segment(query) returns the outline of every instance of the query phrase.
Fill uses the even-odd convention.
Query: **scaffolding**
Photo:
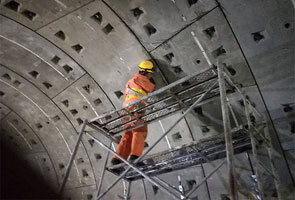
[[[268,131],[263,132],[266,128],[266,122],[263,116],[252,104],[247,98],[238,85],[231,80],[230,75],[226,68],[218,63],[215,67],[210,61],[206,53],[193,32],[192,35],[202,52],[210,67],[203,71],[194,73],[143,97],[140,99],[122,108],[97,117],[89,121],[85,120],[82,125],[73,151],[69,160],[64,178],[60,187],[60,193],[63,193],[66,183],[80,143],[84,134],[109,152],[108,153],[103,173],[107,170],[117,176],[116,180],[102,192],[100,192],[103,181],[103,176],[101,179],[98,188],[97,200],[102,199],[120,180],[124,179],[124,199],[128,200],[132,181],[144,178],[152,184],[160,189],[174,199],[189,199],[193,192],[203,184],[217,171],[226,163],[227,163],[230,198],[234,200],[238,199],[238,191],[242,191],[239,184],[236,179],[234,164],[233,159],[234,153],[239,153],[252,149],[253,155],[255,172],[258,188],[258,194],[255,195],[257,199],[264,200],[264,193],[262,184],[260,180],[259,169],[262,167],[271,174],[274,179],[278,195],[278,200],[282,199],[279,190],[280,184],[276,169],[273,164],[273,149],[269,140]],[[172,148],[166,151],[153,155],[147,155],[191,110],[202,105],[217,99],[220,98],[222,114],[224,135],[210,138],[200,141],[196,141],[178,148]],[[181,111],[181,116],[133,163],[131,163],[119,155],[111,148],[114,143],[119,144],[118,135],[123,132],[135,129],[147,124],[154,122]],[[218,159],[226,157],[226,159],[217,166],[213,165],[214,169],[200,183],[196,185],[187,193],[183,190],[180,177],[178,177],[179,181],[179,189],[171,185],[158,177],[157,175],[189,167],[203,163],[209,163],[214,160]],[[228,93],[238,92],[243,100],[244,113],[248,124],[239,123],[229,101]],[[257,143],[261,144],[261,141],[267,145],[269,155],[271,162],[271,169],[268,169],[260,164],[257,155]],[[110,143],[105,144],[90,132],[85,130],[87,125],[110,140]],[[107,167],[109,153],[117,156],[123,163],[118,165]],[[231,117],[235,125],[231,126]]]

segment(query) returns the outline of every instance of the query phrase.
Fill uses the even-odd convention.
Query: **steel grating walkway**
[[[104,130],[110,135],[115,135],[122,132],[140,127],[144,124],[148,124],[154,121],[183,110],[191,105],[203,94],[211,87],[213,87],[202,101],[197,105],[200,105],[207,102],[215,97],[219,96],[219,88],[217,82],[218,77],[215,68],[211,68],[201,72],[195,73],[179,80],[140,99],[125,107],[97,117],[89,122],[93,127],[98,127]],[[227,91],[233,91],[233,88],[228,84],[226,84]],[[141,117],[134,117],[134,113],[141,113]],[[134,125],[135,121],[139,121],[142,123]],[[135,106],[137,109],[130,109]],[[145,104],[140,103],[145,100]],[[129,112],[128,110],[133,110]]]
[[[225,142],[224,135],[220,133],[220,135],[205,139],[182,146],[156,154],[147,156],[142,162],[142,166],[139,166],[139,169],[143,172],[148,175],[153,176],[173,171],[182,169],[210,161],[223,158],[226,156]],[[251,143],[249,135],[247,130],[243,129],[240,129],[233,131],[232,135],[233,147],[235,153],[240,153],[251,149]],[[123,171],[129,166],[123,163],[118,165],[112,166],[107,168],[107,170],[116,175],[121,175],[119,173]],[[142,176],[133,170],[131,170],[122,178],[132,180],[143,178]]]

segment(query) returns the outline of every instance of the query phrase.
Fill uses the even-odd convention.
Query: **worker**
[[[124,96],[124,101],[123,105],[129,109],[128,112],[137,108],[134,106],[128,107],[129,104],[152,92],[154,90],[155,86],[152,76],[154,71],[154,67],[152,61],[145,60],[140,63],[138,67],[139,67],[139,72],[134,75],[127,83],[125,87]],[[142,154],[144,147],[144,142],[147,136],[147,125],[142,126],[142,127],[132,130],[124,132],[122,136],[121,140],[116,150],[117,153],[125,159],[129,157],[128,161],[133,162]],[[115,155],[111,161],[111,164],[114,165],[121,163],[122,161],[118,158]],[[139,121],[137,121],[131,125],[123,127],[126,129],[133,125],[137,125],[143,122]],[[135,117],[138,117],[142,114],[134,113]]]

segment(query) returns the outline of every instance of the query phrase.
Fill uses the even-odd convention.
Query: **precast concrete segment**
[[[187,1],[182,2],[180,1],[158,1],[154,0],[150,1],[132,1],[127,3],[122,1],[116,0],[106,0],[105,2],[114,10],[131,29],[149,52],[161,44],[172,36],[178,31],[213,8],[217,5],[215,1],[211,0]],[[165,9],[165,12],[162,10]]]
[[[244,86],[254,85],[255,83],[248,66],[236,41],[227,22],[223,16],[219,8],[216,8],[199,20],[195,22],[175,36],[151,52],[152,55],[167,78],[170,83],[188,74],[208,68],[208,64],[201,50],[190,33],[193,32],[199,40],[205,51],[210,61],[215,65],[218,59],[221,64],[231,71],[233,80],[236,81]]]
[[[1,27],[0,32],[0,40],[1,44],[0,55],[0,64],[7,66],[12,70],[23,76],[35,85],[46,94],[50,97],[53,97],[76,80],[82,76],[85,72],[77,63],[55,46],[39,35],[23,26],[5,17],[0,16],[0,23]],[[27,58],[25,59],[19,59],[21,58]]]
[[[135,37],[113,12],[102,1],[96,1],[52,23],[37,32],[47,38],[61,48],[75,59],[98,83],[117,108],[121,108],[123,101],[123,91],[126,83],[138,70],[137,66],[142,60],[149,59],[149,57]],[[62,31],[67,38],[64,40],[55,34]],[[160,85],[164,85],[160,77],[155,81]]]
[[[292,115],[287,116],[283,105],[287,104],[294,103],[295,85],[294,79],[295,75],[294,66],[294,46],[295,42],[294,35],[294,4],[289,0],[277,2],[273,0],[265,2],[250,1],[246,4],[241,1],[229,2],[220,0],[220,3],[223,8],[225,13],[251,69],[254,77],[256,81],[266,107],[276,131],[270,134],[273,138],[278,137],[273,141],[277,141],[274,148],[280,149],[281,148],[277,140],[282,143],[292,140],[294,141],[294,135],[288,123],[294,121],[291,117]],[[283,182],[288,182],[292,181],[288,178],[284,178]],[[289,171],[286,168],[279,171],[284,172]],[[289,174],[285,177],[291,177]],[[292,163],[292,159],[288,164]],[[294,176],[293,178],[293,184],[294,186]],[[287,162],[284,161],[280,164]]]
[[[30,28],[31,29],[35,30],[56,20],[90,2],[94,0],[85,0],[81,1],[77,0],[68,1],[58,0],[42,0],[42,4],[32,0],[29,1],[25,0],[5,0],[1,1],[0,8],[0,13],[1,13]]]
[[[4,94],[1,98],[1,102],[5,103],[8,107],[12,107],[16,113],[24,119],[43,142],[50,155],[52,158],[55,169],[60,180],[63,174],[64,166],[71,149],[74,144],[73,135],[76,131],[67,120],[63,114],[50,99],[30,83],[18,75],[6,68],[1,67],[0,70],[1,76],[0,81],[2,94]],[[73,181],[69,181],[68,187],[75,187],[87,184],[94,184],[93,174],[92,170],[89,166],[89,159],[83,148],[80,147],[79,156],[82,160],[82,162],[76,164],[75,169],[71,175]],[[18,80],[21,84],[17,86],[13,84],[15,80]],[[10,80],[7,79],[9,75]]]

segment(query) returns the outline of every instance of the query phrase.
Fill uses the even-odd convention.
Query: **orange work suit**
[[[122,138],[116,150],[117,153],[124,158],[127,159],[129,155],[134,155],[139,156],[142,154],[144,147],[144,142],[147,136],[147,125],[143,125],[145,126],[129,131],[125,132],[122,134]],[[123,105],[125,105],[132,102],[137,100],[154,90],[155,86],[147,77],[138,73],[137,73],[128,81],[125,87],[124,96],[125,101],[124,101]],[[135,122],[135,125],[139,123],[141,122]],[[115,155],[114,158],[119,159]],[[124,127],[125,129],[129,127]]]

